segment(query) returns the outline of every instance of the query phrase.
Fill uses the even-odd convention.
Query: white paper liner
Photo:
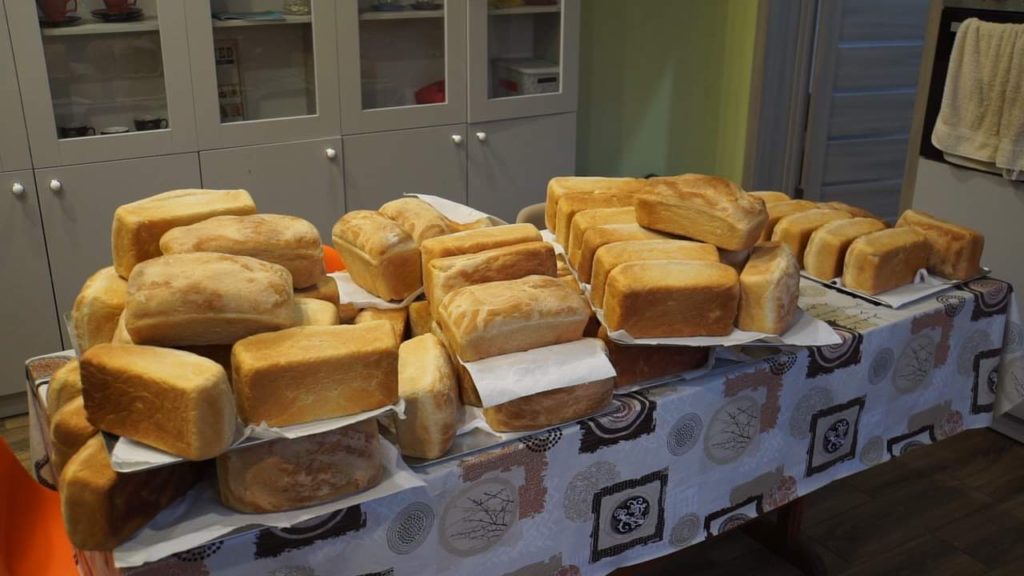
[[[224,507],[218,499],[216,482],[212,477],[197,486],[187,495],[162,512],[129,540],[114,550],[114,562],[117,567],[124,568],[137,566],[210,542],[236,530],[247,527],[288,527],[328,513],[387,496],[411,488],[425,486],[424,481],[406,466],[395,447],[381,438],[380,446],[385,478],[380,484],[364,492],[313,507],[287,512],[259,514],[241,514]]]
[[[841,277],[826,281],[812,276],[802,271],[801,276],[817,283],[833,288],[841,292],[854,295],[878,304],[897,309],[969,281],[989,275],[992,271],[986,267],[982,267],[982,271],[976,276],[967,280],[951,280],[935,275],[931,275],[924,269],[917,270],[913,283],[904,285],[889,291],[873,295],[869,295],[846,287],[842,283]]]
[[[751,344],[809,346],[822,346],[842,343],[841,337],[826,323],[800,310],[795,324],[785,333],[780,336],[756,332],[748,332],[734,328],[731,334],[724,336],[711,336],[668,338],[634,338],[624,330],[609,332],[609,338],[622,344],[645,345],[708,346],[734,346],[744,344]],[[595,309],[599,321],[605,325],[603,310]]]
[[[496,406],[526,396],[575,385],[598,381],[615,376],[615,371],[607,355],[603,342],[594,338],[585,338],[576,341],[503,355],[472,362],[462,362],[472,377],[484,407]]]
[[[388,413],[394,413],[404,419],[405,401],[400,399],[396,404],[356,414],[284,427],[272,427],[266,424],[244,426],[239,423],[236,438],[228,451],[266,440],[284,438],[293,439],[318,434],[347,426]],[[117,441],[111,453],[111,465],[115,471],[125,473],[137,472],[181,462],[182,458],[122,436]]]
[[[424,292],[422,287],[402,301],[388,301],[373,295],[355,283],[348,272],[342,272],[335,272],[327,275],[335,280],[338,287],[340,304],[350,303],[359,309],[371,308],[380,309],[394,309],[405,308]]]
[[[543,241],[552,245],[556,254],[561,254],[567,256],[565,249],[561,244],[557,242],[555,234],[547,229],[542,229],[540,232]],[[573,271],[574,275],[575,271]]]
[[[404,194],[408,196],[416,197],[431,205],[435,209],[450,220],[460,224],[467,224],[476,222],[482,219],[492,219],[490,215],[465,205],[441,197],[424,194]]]

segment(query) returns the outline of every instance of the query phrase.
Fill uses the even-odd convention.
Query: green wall
[[[582,175],[641,176],[649,173],[666,174],[698,172],[722,175],[738,181],[742,179],[747,115],[758,4],[758,0],[582,0],[580,98],[576,172]]]

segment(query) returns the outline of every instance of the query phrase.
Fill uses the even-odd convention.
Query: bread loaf
[[[718,252],[719,258],[722,263],[728,265],[733,268],[739,273],[742,271],[750,256],[751,250],[731,251],[720,249]]]
[[[607,278],[603,303],[605,324],[611,332],[625,330],[634,338],[682,337],[698,336],[723,336],[731,333],[736,315],[739,297],[738,275],[734,269],[724,264],[709,262],[683,261],[646,261],[620,264],[611,271]]]
[[[339,319],[337,306],[321,300],[306,298],[295,298],[295,304],[296,320],[295,325],[300,326],[327,326],[339,324]]]
[[[560,278],[567,276],[572,276],[573,274],[572,270],[568,264],[566,260],[566,256],[562,253],[556,253],[556,276]]]
[[[402,300],[419,290],[422,286],[420,266],[420,253],[416,243],[397,223],[374,211],[358,210],[347,213],[341,217],[333,227],[332,236],[334,246],[341,254],[353,281],[365,290],[385,300]]]
[[[758,240],[767,220],[765,205],[761,199],[746,194],[739,186],[723,178],[694,174],[687,174],[677,177],[651,179],[636,200],[637,222],[644,227],[709,243],[727,250],[742,250],[750,248]]]
[[[320,278],[324,276],[323,249],[319,233],[315,226],[306,220],[294,216],[270,214],[255,214],[243,216],[219,216],[186,226],[177,227],[164,234],[160,241],[160,248],[163,254],[175,254],[199,252],[211,252],[247,256],[283,266],[290,272],[294,287],[303,288],[314,286]]]
[[[454,232],[453,222],[439,212],[431,205],[417,197],[404,197],[386,203],[380,207],[379,212],[397,223],[407,234],[413,238],[417,245],[430,238],[446,235]]]
[[[619,189],[634,192],[638,190],[644,181],[636,178],[581,177],[557,177],[550,180],[547,187],[545,218],[545,225],[550,232],[557,233],[557,207],[560,200],[564,197],[583,194],[589,194],[599,189],[607,190],[612,189]]]
[[[291,276],[283,267],[249,257],[210,253],[164,255],[136,266],[128,282],[128,296],[125,309],[125,327],[134,343],[168,346],[231,344],[241,338],[260,332],[283,329],[294,325],[295,319]]]
[[[333,304],[337,306],[339,304],[340,296],[336,280],[328,275],[320,275],[313,285],[300,289],[294,289],[294,296],[297,298],[311,298],[325,301]]]
[[[593,263],[596,252],[603,246],[616,242],[650,240],[659,240],[670,239],[669,236],[644,228],[637,224],[624,224],[622,225],[609,225],[593,227],[587,230],[583,237],[576,273],[580,282],[588,283],[592,282]]]
[[[467,362],[571,341],[580,339],[591,311],[583,300],[560,280],[546,276],[528,276],[517,280],[494,282],[464,287],[449,293],[438,308],[436,318],[457,357]]]
[[[767,205],[791,200],[790,196],[782,192],[772,191],[756,191],[748,193],[751,195],[761,199]]]
[[[327,432],[294,439],[279,439],[231,451],[217,458],[216,466],[220,500],[226,506],[240,513],[272,513],[310,507],[363,491],[379,484],[384,473],[376,420],[371,419]]]
[[[134,266],[141,262],[161,255],[159,243],[162,236],[172,228],[189,225],[212,217],[226,215],[247,215],[256,213],[255,205],[247,190],[217,190],[183,189],[159,194],[116,208],[112,229],[112,247],[114,268],[121,277],[128,278]]]
[[[431,334],[435,336],[447,352],[456,375],[458,385],[459,397],[461,404],[468,406],[482,407],[482,401],[476,388],[472,377],[453,351],[451,346],[447,338],[438,324],[434,322],[431,327]]]
[[[412,337],[416,337],[430,333],[433,319],[430,302],[424,300],[420,300],[410,304],[408,311],[409,330]]]
[[[119,474],[113,470],[102,436],[97,434],[85,443],[66,464],[60,476],[59,487],[62,514],[68,536],[73,546],[78,550],[111,551],[152,520],[160,512],[186,493],[194,486],[201,476],[201,468],[193,463],[185,463],[129,474]]]
[[[229,447],[233,441],[236,423],[235,404],[225,371],[220,364],[189,352],[157,347],[104,344],[95,347],[80,358],[84,404],[90,422],[99,429],[135,440],[186,459],[201,460],[215,457]]]
[[[745,331],[779,335],[789,330],[797,319],[799,309],[797,304],[799,296],[800,270],[795,258],[786,245],[774,242],[758,244],[753,249],[749,260],[739,277],[740,287],[740,300],[736,327]]]
[[[220,365],[225,371],[226,375],[230,378],[232,372],[231,363],[231,355],[232,345],[207,345],[205,346],[189,346],[178,348],[180,349],[213,361]]]
[[[598,226],[620,224],[636,224],[635,208],[630,206],[621,208],[605,208],[580,211],[573,219],[568,237],[568,241],[564,248],[570,262],[574,268],[578,267],[583,237],[586,231],[592,227]]]
[[[823,202],[817,205],[819,208],[839,210],[847,213],[854,217],[861,218],[865,218],[880,219],[870,211],[857,207],[850,204],[838,201],[831,201],[829,202]]]
[[[760,240],[765,241],[770,241],[776,225],[784,217],[797,213],[817,208],[818,205],[810,201],[798,199],[767,204],[766,209],[768,217],[766,225],[761,235]]]
[[[62,470],[67,462],[87,441],[98,433],[97,429],[88,421],[83,399],[79,397],[72,400],[55,412],[50,422],[50,434],[52,449],[51,462],[53,466],[55,476],[59,477]]]
[[[608,352],[608,356],[615,370],[614,385],[616,389],[626,388],[679,375],[706,366],[710,348],[703,347],[643,345],[626,345],[611,340],[608,335],[607,328],[602,326],[596,335],[604,342]]]
[[[577,214],[587,210],[629,207],[633,207],[635,191],[631,190],[616,189],[600,189],[588,194],[573,195],[565,196],[559,201],[556,216],[556,238],[559,244],[567,249],[571,230],[572,222]]]
[[[529,242],[482,251],[472,254],[433,259],[424,271],[424,282],[427,299],[431,303],[432,314],[436,315],[442,301],[451,292],[462,287],[494,281],[512,280],[532,275],[556,276],[557,268],[553,246],[544,242]]]
[[[645,240],[610,243],[601,247],[596,251],[593,261],[593,271],[591,277],[591,300],[595,307],[602,308],[606,282],[609,273],[620,264],[636,261],[661,260],[692,260],[712,262],[719,262],[718,250],[710,244],[681,240]]]
[[[72,313],[72,321],[79,353],[83,353],[96,344],[111,342],[120,316],[124,308],[127,295],[127,282],[118,275],[113,267],[106,267],[93,274],[84,284],[74,302]]]
[[[233,384],[240,416],[244,423],[283,426],[360,413],[393,404],[398,400],[397,373],[398,342],[392,327],[386,322],[371,322],[366,324],[342,326],[307,326],[252,336],[236,343],[232,350]]]
[[[612,401],[613,379],[609,378],[599,381],[561,388],[527,396],[495,406],[483,409],[484,418],[492,429],[498,432],[520,432],[537,430],[588,417],[609,405]]]
[[[535,226],[525,223],[492,227],[455,233],[447,236],[427,240],[421,245],[422,259],[422,267],[425,271],[432,260],[439,258],[470,254],[501,247],[528,242],[541,241],[541,235]]]
[[[805,248],[812,233],[823,224],[838,220],[851,219],[848,213],[836,210],[820,209],[812,209],[787,216],[779,220],[772,233],[772,241],[781,243],[788,248],[799,266],[802,267]]]
[[[396,341],[400,343],[405,339],[407,321],[408,319],[408,308],[388,309],[380,309],[368,308],[360,311],[356,316],[354,320],[355,325],[378,321],[386,321],[391,327],[396,337]]]
[[[899,227],[879,231],[861,236],[853,241],[847,251],[844,261],[842,280],[845,287],[872,295],[887,291],[913,282],[917,270],[927,267],[931,251],[929,242],[925,235],[911,227]]]
[[[981,270],[981,257],[984,247],[984,236],[975,230],[939,219],[923,212],[908,210],[902,214],[897,223],[896,227],[911,227],[923,233],[931,246],[931,253],[928,263],[928,270],[942,277],[953,280],[968,280],[978,275]]]
[[[122,344],[127,345],[134,344],[129,333],[127,331],[125,324],[125,314],[123,311],[119,318],[115,331],[110,343],[115,344]]]
[[[48,385],[46,398],[48,415],[51,417],[63,406],[82,395],[82,387],[78,359],[72,359],[56,370],[53,374]]]
[[[432,334],[425,334],[402,343],[399,350],[399,395],[405,402],[405,420],[396,420],[395,424],[400,451],[407,456],[428,459],[438,458],[446,453],[454,440],[458,422],[458,386],[455,372],[448,353],[439,339]]]
[[[871,218],[853,218],[837,220],[824,224],[812,233],[804,252],[803,266],[809,275],[819,279],[828,281],[841,276],[843,271],[843,264],[846,252],[852,242],[860,236],[885,229],[886,225],[882,221]]]

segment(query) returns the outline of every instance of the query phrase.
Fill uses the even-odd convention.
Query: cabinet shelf
[[[222,20],[212,19],[212,25],[215,28],[225,28],[282,25],[307,24],[312,23],[312,17],[309,15],[283,15],[284,20],[248,20],[244,19],[234,20]]]
[[[430,18],[441,18],[445,15],[443,9],[435,10],[414,10],[392,11],[380,11],[364,12],[359,15],[359,19],[365,21],[423,19]]]
[[[145,16],[143,19],[131,22],[114,22],[84,21],[80,24],[72,26],[40,29],[43,36],[69,36],[132,33],[157,31],[159,27],[158,17],[154,16]]]
[[[507,8],[493,9],[489,10],[488,14],[492,16],[520,15],[531,14],[559,13],[562,9],[558,4],[552,5],[530,6],[523,6]]]

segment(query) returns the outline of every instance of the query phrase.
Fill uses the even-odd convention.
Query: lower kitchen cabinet
[[[381,204],[407,193],[418,193],[435,195],[466,204],[466,148],[468,144],[465,123],[445,126],[348,136],[344,137],[346,206],[349,211],[359,209],[378,209]]]
[[[514,221],[519,210],[525,206],[545,200],[547,182],[554,176],[575,175],[576,123],[576,112],[554,115],[470,124],[469,144],[468,201],[470,206],[510,222]]]
[[[4,270],[3,298],[0,302],[0,321],[4,327],[0,339],[0,417],[25,412],[25,381],[24,362],[27,358],[60,350],[61,340],[51,286],[43,230],[32,171],[0,173],[0,269]]]
[[[316,140],[225,149],[201,152],[200,157],[203,187],[219,189],[240,188],[248,190],[253,197],[259,212],[294,215],[307,219],[316,225],[325,241],[329,244],[331,227],[345,211],[345,202],[342,171],[342,142],[340,137]]]
[[[58,313],[62,315],[70,311],[77,293],[86,279],[96,270],[112,264],[111,245],[111,228],[113,213],[119,205],[158,193],[181,188],[197,188],[201,186],[198,153],[174,155],[42,169],[35,172],[52,278]]]

